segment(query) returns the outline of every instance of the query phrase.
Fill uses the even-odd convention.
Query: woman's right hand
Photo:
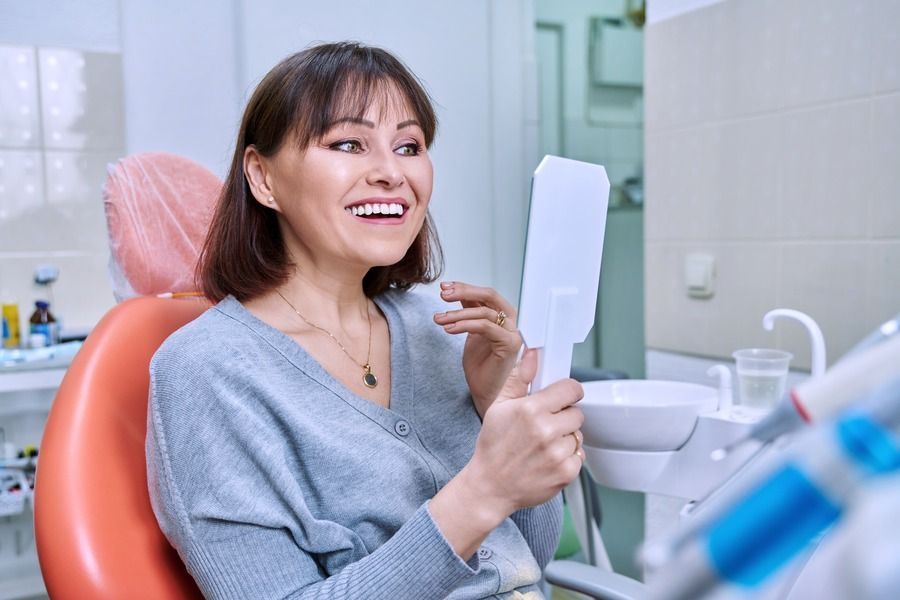
[[[528,386],[535,376],[537,365],[537,352],[529,349],[510,375],[497,399],[486,412],[473,457],[468,465],[471,485],[478,487],[483,501],[491,503],[502,519],[519,509],[538,505],[550,499],[578,476],[584,460],[580,431],[584,418],[582,411],[575,405],[583,396],[583,386],[571,379],[561,380],[532,395],[527,395]]]
[[[561,380],[530,396],[526,392],[537,371],[537,352],[529,349],[507,379],[498,397],[486,411],[473,456],[467,465],[430,501],[429,509],[436,524],[458,555],[466,561],[495,527],[517,510],[545,503],[577,477],[584,460],[580,429],[584,418],[581,410],[573,405],[584,396],[580,384],[571,379]]]

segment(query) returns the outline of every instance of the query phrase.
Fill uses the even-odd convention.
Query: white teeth
[[[346,209],[355,216],[359,216],[376,214],[389,215],[403,215],[405,211],[404,206],[398,203],[378,203],[374,204],[368,204],[352,206]]]

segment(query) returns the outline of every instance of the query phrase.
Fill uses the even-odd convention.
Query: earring
[[[275,200],[274,197],[270,195],[267,200],[268,203],[273,205]]]

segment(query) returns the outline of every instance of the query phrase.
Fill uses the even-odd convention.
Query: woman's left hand
[[[512,305],[493,289],[475,286],[460,282],[442,282],[441,287],[441,298],[448,302],[460,302],[464,308],[436,314],[433,320],[451,334],[468,333],[463,356],[463,368],[477,411],[482,418],[501,390],[514,366],[522,341],[516,326],[516,313]]]

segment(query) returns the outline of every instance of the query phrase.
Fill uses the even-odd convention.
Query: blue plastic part
[[[707,547],[711,564],[722,579],[744,587],[756,586],[793,557],[840,517],[841,508],[820,492],[812,481],[798,468],[789,464],[760,486],[727,514],[708,532]]]
[[[836,426],[836,433],[839,441],[848,456],[865,472],[870,475],[875,475],[887,473],[900,469],[900,447],[891,431],[886,429],[865,415],[856,414],[847,417],[839,421]]]

